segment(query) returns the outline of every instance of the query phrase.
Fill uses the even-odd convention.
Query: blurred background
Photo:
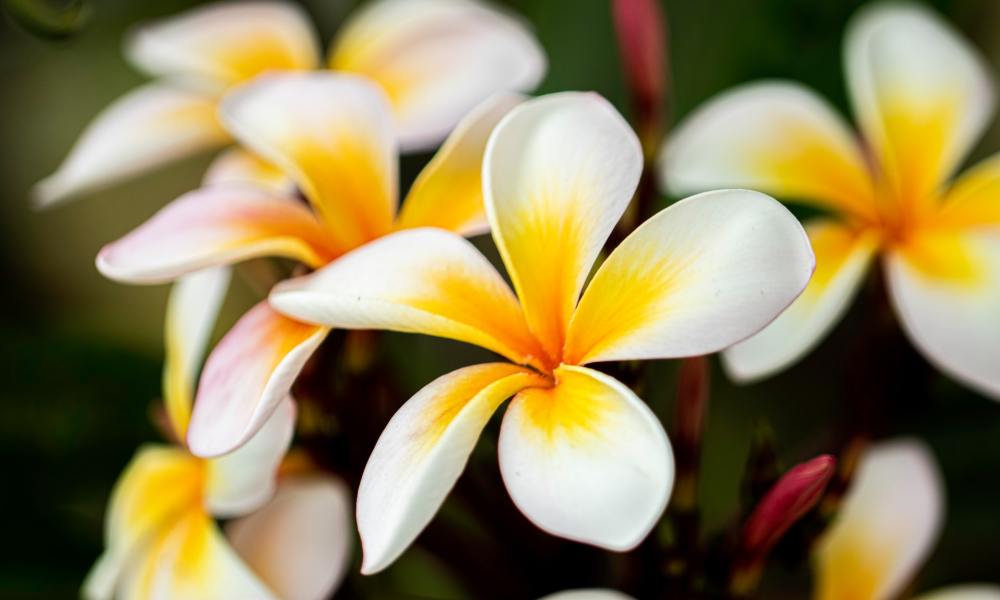
[[[210,157],[202,155],[44,212],[29,208],[30,185],[54,170],[88,121],[116,97],[144,80],[121,56],[121,38],[131,25],[200,4],[189,0],[90,0],[88,19],[80,31],[62,39],[45,39],[29,32],[14,19],[27,0],[7,0],[0,26],[0,242],[3,251],[0,302],[0,362],[4,373],[0,396],[0,458],[5,472],[0,489],[0,598],[70,598],[101,549],[102,517],[111,486],[139,444],[159,438],[148,417],[159,392],[165,286],[129,287],[104,280],[92,264],[100,246],[124,234],[174,197],[196,186]],[[919,589],[963,581],[1000,581],[1000,407],[930,369],[896,333],[892,352],[864,368],[885,373],[887,398],[879,434],[918,436],[930,444],[940,460],[948,491],[948,514],[943,535],[918,584]],[[860,3],[841,0],[717,0],[702,2],[664,1],[669,22],[672,81],[671,110],[674,123],[714,93],[750,79],[782,77],[805,82],[848,114],[840,54],[844,24]],[[770,428],[783,467],[835,448],[836,431],[853,410],[844,375],[864,359],[854,341],[863,320],[859,309],[869,296],[863,292],[847,320],[799,366],[760,384],[738,388],[727,381],[713,358],[713,393],[704,452],[701,498],[707,530],[723,528],[738,514],[743,472],[755,430]],[[614,40],[608,2],[600,0],[514,0],[502,2],[532,23],[548,55],[551,68],[539,92],[575,89],[600,91],[627,114],[629,106]],[[407,394],[456,365],[479,361],[483,355],[458,344],[403,335],[388,335],[388,351]],[[1000,68],[1000,1],[956,0],[931,3],[972,40],[995,69]],[[412,597],[463,597],[463,592],[444,567],[412,551],[388,572],[378,590],[407,589]],[[655,363],[647,398],[670,427],[676,364]],[[324,41],[357,3],[345,0],[304,1]],[[256,298],[237,280],[217,332],[222,333]],[[1000,150],[1000,126],[995,122],[972,159]],[[769,571],[767,584],[777,589],[802,577],[780,568]],[[428,156],[406,157],[403,179],[412,177]],[[347,592],[373,585],[352,574]],[[495,453],[482,451],[473,460],[495,461]]]

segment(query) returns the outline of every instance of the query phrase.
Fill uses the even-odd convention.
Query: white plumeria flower
[[[482,158],[492,127],[523,97],[509,93],[497,94],[475,108],[462,120],[415,181],[398,212],[397,145],[386,95],[365,77],[330,73],[266,75],[227,96],[221,111],[224,122],[238,140],[294,181],[309,201],[308,207],[287,192],[288,187],[275,175],[270,189],[223,181],[262,180],[261,165],[240,155],[210,171],[214,184],[180,197],[126,237],[105,247],[98,256],[98,269],[113,279],[135,283],[155,283],[173,280],[192,272],[258,256],[278,256],[296,259],[314,269],[330,263],[349,251],[400,229],[433,226],[472,236],[487,230],[480,178]],[[193,453],[207,458],[229,452],[246,442],[263,425],[286,395],[308,358],[328,334],[330,329],[283,317],[262,301],[242,318],[211,353],[203,372],[187,441]]]
[[[106,549],[84,584],[83,595],[92,600],[174,598],[320,600],[328,596],[345,574],[351,555],[350,498],[345,485],[327,476],[291,472],[276,480],[276,473],[293,435],[295,412],[294,402],[288,396],[251,441],[233,453],[213,460],[198,459],[181,446],[151,445],[141,448],[114,488],[106,519]],[[228,271],[208,270],[191,276],[173,288],[169,305],[166,336],[167,358],[164,377],[164,390],[169,424],[175,433],[182,438],[190,416],[190,399],[196,373],[228,282]],[[230,522],[224,536],[213,517],[238,518]]]
[[[814,557],[817,579],[814,597],[818,600],[891,600],[899,597],[928,556],[939,534],[944,510],[944,490],[935,460],[929,450],[921,443],[909,439],[877,444],[867,451],[860,462],[843,505],[833,523],[820,540]],[[986,585],[966,585],[952,587],[920,596],[918,600],[1000,600],[1000,587]]]
[[[880,254],[892,302],[911,341],[939,368],[988,396],[1000,399],[1000,155],[995,154],[953,181],[949,180],[989,121],[994,109],[995,83],[977,52],[950,27],[923,7],[894,3],[866,8],[852,21],[846,36],[845,57],[848,86],[864,147],[826,103],[805,87],[785,82],[752,83],[719,96],[697,112],[671,137],[660,159],[666,185],[677,194],[719,186],[745,186],[816,206],[832,213],[805,224],[817,256],[817,271],[807,290],[791,308],[760,334],[724,353],[724,363],[733,377],[745,381],[772,374],[795,362],[817,344],[846,311],[874,257]]]
[[[266,72],[311,70],[322,67],[319,43],[306,15],[296,5],[277,0],[215,3],[139,28],[126,42],[125,53],[130,62],[157,80],[128,93],[108,107],[91,123],[58,170],[35,187],[36,203],[47,206],[90,190],[97,189],[181,157],[229,143],[232,139],[217,118],[217,107],[224,93]],[[544,54],[524,23],[475,0],[376,0],[347,20],[331,46],[328,68],[365,76],[382,86],[390,99],[394,126],[404,151],[429,149],[439,143],[468,111],[497,91],[532,89],[547,69]]]
[[[482,429],[505,399],[515,396],[503,419],[498,454],[505,484],[519,509],[539,527],[553,534],[615,550],[631,549],[650,532],[666,506],[673,480],[673,461],[667,437],[651,410],[622,382],[583,365],[602,361],[682,357],[715,352],[756,332],[784,309],[804,288],[814,265],[807,238],[794,217],[775,200],[753,191],[724,191],[704,194],[675,204],[640,226],[604,261],[581,296],[584,284],[608,236],[633,197],[644,161],[637,136],[608,102],[593,93],[561,93],[527,101],[507,114],[491,135],[482,167],[483,195],[493,236],[517,293],[469,242],[445,230],[425,228],[395,233],[359,248],[311,275],[279,284],[271,294],[272,307],[295,318],[324,326],[424,333],[479,344],[511,361],[467,367],[441,377],[418,392],[394,416],[375,447],[360,485],[357,516],[364,549],[363,572],[373,573],[387,566],[406,548],[432,518],[460,474]]]

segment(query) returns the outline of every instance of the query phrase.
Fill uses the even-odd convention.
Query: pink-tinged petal
[[[140,448],[114,487],[105,518],[105,551],[85,581],[82,593],[88,598],[109,600],[121,584],[129,563],[136,554],[143,554],[161,529],[188,509],[199,504],[202,471],[200,461],[180,449],[164,446],[148,446]]]
[[[831,219],[818,219],[806,224],[805,229],[809,237],[816,260],[816,270],[802,294],[770,324],[755,335],[725,350],[722,355],[727,374],[737,381],[748,382],[773,374],[793,364],[814,348],[837,323],[849,307],[861,285],[878,245],[878,241],[870,232],[860,231]]]
[[[922,443],[906,440],[880,444],[868,450],[861,460],[844,502],[833,523],[820,540],[814,558],[817,575],[816,600],[841,600],[845,598],[862,598],[876,600],[896,598],[922,564],[937,538],[943,513],[943,486],[934,458]]]
[[[233,547],[260,578],[283,600],[322,600],[329,597],[340,584],[351,562],[354,533],[351,515],[351,497],[348,489],[342,482],[329,476],[307,474],[282,478],[275,495],[268,504],[252,514],[230,522],[226,528],[226,533]]]
[[[497,126],[488,144],[483,167],[484,197],[494,239],[522,304],[530,327],[551,358],[560,356],[566,328],[586,278],[603,245],[632,198],[642,170],[643,158],[639,142],[631,128],[607,101],[595,94],[570,92],[550,95],[528,101],[516,108]]]
[[[816,264],[807,237],[795,217],[777,201],[760,193],[743,190],[723,190],[696,195],[668,207],[638,227],[601,265],[584,293],[569,326],[563,360],[575,365],[598,361],[667,358],[702,355],[717,351],[758,332],[780,314],[805,288]]]
[[[483,3],[466,0],[381,0],[371,3],[354,15],[342,28],[332,48],[330,66],[334,70],[353,72],[366,76],[381,85],[389,97],[401,145],[407,151],[428,149],[438,144],[471,109],[497,91],[528,91],[536,86],[546,70],[546,57],[524,23]]]
[[[388,105],[383,93],[373,82],[359,76],[319,72],[307,74],[281,73],[258,78],[225,96],[220,114],[227,127],[242,144],[281,169],[294,180],[325,223],[333,243],[343,252],[391,231],[398,201],[397,148]]]
[[[950,587],[921,595],[913,600],[1000,600],[1000,587],[994,585],[982,584],[965,584]]]
[[[952,173],[987,126],[994,111],[996,92],[991,70],[974,47],[957,31],[929,9],[914,3],[883,3],[862,8],[849,25],[845,41],[845,67],[853,106],[865,137],[871,145],[901,208],[916,207],[931,200],[938,188]]]
[[[336,256],[323,227],[307,207],[246,184],[209,186],[186,194],[161,210],[145,223],[121,239],[104,247],[97,257],[97,268],[108,278],[131,283],[160,283],[209,267],[228,264],[259,256],[280,256],[292,258],[313,266],[324,264]]]
[[[266,503],[275,491],[277,470],[290,444],[294,431],[296,414],[295,403],[289,396],[278,406],[259,430],[242,446],[231,453],[206,461],[205,506],[212,515],[223,518],[248,514]]]
[[[133,599],[250,600],[279,600],[275,596],[230,546],[214,520],[199,507],[194,507],[179,515],[169,526],[162,529],[145,552],[132,556],[122,584],[121,597]]]
[[[909,241],[889,254],[885,262],[891,299],[908,336],[929,360],[943,371],[991,398],[1000,400],[1000,275],[1000,227],[994,226],[961,230],[930,230],[914,232]]]
[[[827,102],[810,90],[794,83],[775,81],[743,85],[713,98],[687,118],[670,136],[660,155],[659,170],[661,181],[673,194],[687,194],[721,188],[746,188],[867,218],[877,217],[871,173],[853,133]]]
[[[163,378],[164,402],[172,429],[178,439],[183,439],[188,425],[197,377],[222,303],[228,288],[231,277],[231,270],[222,266],[197,272],[180,279],[173,287],[169,296],[165,321],[165,358]]]
[[[214,457],[231,452],[245,443],[266,423],[280,403],[286,399],[294,381],[306,362],[328,333],[327,329],[302,323],[277,314],[265,301],[259,303],[242,317],[217,345],[206,362],[198,388],[198,393],[187,438],[190,450],[197,456]]]
[[[397,232],[365,245],[310,275],[283,282],[273,289],[269,302],[280,312],[307,322],[348,329],[385,329],[439,336],[472,343],[494,351],[518,363],[540,365],[541,351],[527,328],[523,314],[510,288],[488,260],[465,239],[440,229],[422,228]]]
[[[381,435],[366,466],[358,494],[357,520],[364,550],[362,573],[372,574],[390,565],[412,542],[432,519],[462,472],[481,432],[499,405],[512,395],[530,385],[548,385],[548,381],[530,370],[506,363],[493,363],[466,367],[441,377],[426,386],[400,408]]]
[[[252,153],[241,148],[235,147],[225,151],[212,161],[201,182],[206,186],[224,184],[251,184],[271,192],[279,196],[294,200],[295,184],[283,171]]]
[[[144,25],[133,32],[126,44],[125,51],[131,62],[151,75],[172,77],[216,92],[265,72],[277,70],[307,70],[315,68],[319,62],[319,46],[308,18],[298,6],[284,2],[254,1],[250,2],[221,2],[193,9],[178,15]]]
[[[537,526],[554,535],[616,551],[627,551],[640,543],[655,526],[667,505],[674,479],[674,459],[665,431],[648,406],[617,380],[588,368],[563,365],[554,372],[557,384],[549,389],[529,388],[516,395],[503,419],[499,443],[500,467],[506,487],[518,508]]]
[[[214,100],[201,94],[162,84],[149,84],[128,93],[114,102],[96,117],[83,133],[57,171],[37,184],[32,192],[36,206],[47,207],[77,195],[96,190],[191,154],[222,145],[230,139],[216,118],[216,104]]]
[[[502,93],[492,97],[477,107],[459,123],[432,159],[416,178],[407,195],[396,223],[398,229],[428,226],[442,228],[467,236],[489,232],[483,199],[482,170],[483,157],[488,139],[498,122],[514,107],[525,100],[520,94]]]

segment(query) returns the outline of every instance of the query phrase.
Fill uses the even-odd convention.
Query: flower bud
[[[613,0],[613,10],[614,24],[625,75],[636,109],[636,125],[648,157],[655,148],[660,138],[667,84],[666,64],[665,29],[664,17],[656,0]]]

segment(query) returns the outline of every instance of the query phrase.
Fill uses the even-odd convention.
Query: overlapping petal
[[[306,207],[253,186],[233,184],[206,187],[184,195],[161,210],[148,221],[119,240],[104,247],[97,257],[97,268],[109,278],[134,283],[157,283],[172,280],[182,275],[213,266],[228,264],[258,256],[282,256],[296,259],[313,266],[324,264],[336,256],[322,225]]]
[[[523,23],[484,4],[469,0],[381,0],[369,4],[346,23],[335,40],[330,59],[330,68],[361,74],[377,82],[388,94],[401,144],[406,151],[431,148],[445,137],[466,113],[495,92],[507,90],[525,91],[538,84],[546,68],[545,55]]]
[[[847,310],[861,285],[876,250],[877,240],[869,233],[851,228],[831,219],[817,219],[806,224],[805,228],[816,257],[816,269],[805,290],[793,303],[762,331],[724,351],[723,363],[729,375],[737,380],[748,381],[767,376],[787,367],[802,357],[821,341]]]
[[[993,227],[1000,226],[1000,154],[995,154],[979,163],[959,176],[955,184],[948,192],[943,202],[941,212],[934,218],[938,225],[962,228],[972,228],[984,226]]]
[[[885,3],[861,10],[849,26],[845,44],[845,67],[854,110],[867,141],[873,145],[884,173],[902,208],[917,207],[933,198],[934,193],[966,155],[987,124],[993,112],[995,101],[995,83],[977,51],[947,24],[929,10],[916,4]]]
[[[519,509],[536,525],[551,534],[622,552],[635,546],[652,530],[665,508],[673,485],[674,466],[671,449],[664,430],[649,408],[624,385],[607,375],[582,367],[563,365],[555,370],[556,385],[549,389],[529,388],[516,395],[503,419],[499,443],[500,468],[507,488]]]
[[[891,298],[907,334],[924,355],[941,369],[992,398],[1000,399],[1000,262],[1000,226],[963,230],[920,230],[903,246],[887,256],[886,263]]]
[[[943,511],[943,487],[933,458],[922,444],[906,440],[881,444],[871,449],[862,457],[844,504],[830,529],[821,538],[815,557],[817,572],[816,600],[839,600],[845,598],[865,598],[883,600],[897,597],[926,557],[937,537]]]
[[[310,275],[281,283],[271,292],[270,301],[275,309],[294,318],[331,327],[354,329],[383,329],[432,335],[465,341],[494,351],[520,364],[539,364],[542,353],[529,332],[522,312],[513,293],[488,260],[463,238],[440,229],[422,228],[397,232],[365,245]]]
[[[227,95],[222,104],[221,115],[228,128],[240,142],[289,175],[312,203],[323,220],[335,245],[343,252],[390,231],[398,202],[397,159],[396,139],[386,98],[374,83],[359,76],[327,73],[295,74],[285,73],[261,77]]]
[[[38,183],[33,191],[35,204],[43,207],[52,205],[76,195],[101,188],[184,156],[224,144],[230,138],[217,120],[215,102],[204,95],[168,85],[152,83],[130,92],[111,104],[92,121],[55,173]]]
[[[277,469],[289,447],[294,431],[296,411],[294,401],[287,396],[275,409],[262,427],[242,446],[230,453],[206,462],[204,502],[206,508],[213,516],[224,517],[244,515],[260,507],[271,498],[275,490]]]
[[[639,226],[602,264],[585,291],[568,328],[564,358],[565,363],[580,364],[597,361],[666,358],[707,354],[720,350],[760,330],[784,310],[804,289],[816,264],[807,238],[794,216],[779,203],[764,194],[742,190],[724,190],[697,195],[670,206]]]
[[[165,407],[174,433],[178,438],[184,438],[189,421],[195,386],[208,343],[231,278],[231,271],[223,266],[194,273],[179,280],[171,290],[166,313],[164,334],[166,351],[163,386]]]
[[[187,439],[190,450],[197,456],[212,457],[228,453],[246,442],[266,423],[280,403],[286,399],[297,375],[329,331],[325,328],[304,324],[275,313],[264,300],[247,312],[216,346],[207,360],[201,378]]]
[[[482,430],[498,406],[509,397],[530,385],[549,385],[546,379],[530,370],[507,363],[494,363],[466,367],[441,377],[424,387],[399,410],[384,430],[367,463],[359,490],[357,516],[364,552],[362,571],[368,574],[384,569],[403,552],[433,517],[460,475]]]
[[[585,280],[601,248],[630,201],[638,183],[643,161],[639,140],[629,126],[607,101],[593,93],[561,93],[539,98],[514,109],[496,129],[488,145],[483,168],[485,202],[494,237],[525,312],[529,325],[550,356],[559,356],[568,322]]]
[[[121,597],[130,599],[165,598],[236,600],[278,600],[274,595],[240,558],[230,546],[214,521],[200,506],[195,505],[177,518],[175,522],[162,530],[144,553],[133,557],[123,579]]]
[[[491,97],[462,120],[413,183],[403,204],[397,223],[397,228],[432,226],[450,230],[463,235],[474,235],[487,232],[489,228],[484,208],[482,188],[482,169],[483,157],[488,139],[498,122],[515,106],[524,100],[523,96],[511,93],[502,93]]]
[[[209,186],[223,184],[252,184],[269,191],[281,197],[294,198],[295,185],[284,172],[250,152],[238,147],[234,147],[223,152],[212,161],[202,180],[203,185]]]
[[[746,85],[720,95],[695,112],[671,137],[661,153],[659,168],[662,181],[673,193],[684,194],[718,188],[737,187],[754,189],[784,198],[816,203],[825,207],[870,217],[874,215],[871,176],[860,149],[847,126],[826,102],[811,91],[794,83],[767,82]]]
[[[250,2],[232,3],[222,2],[202,7],[138,28],[128,40],[125,50],[131,61],[149,74],[177,78],[216,92],[270,70],[297,70],[312,69],[319,65],[319,47],[308,18],[296,5],[289,3],[257,0]]]
[[[353,534],[350,494],[344,484],[328,476],[312,475],[299,475],[283,478],[273,499],[264,507],[250,515],[230,522],[226,528],[226,533],[234,549],[262,580],[283,600],[321,600],[328,597],[342,579],[350,563]]]

